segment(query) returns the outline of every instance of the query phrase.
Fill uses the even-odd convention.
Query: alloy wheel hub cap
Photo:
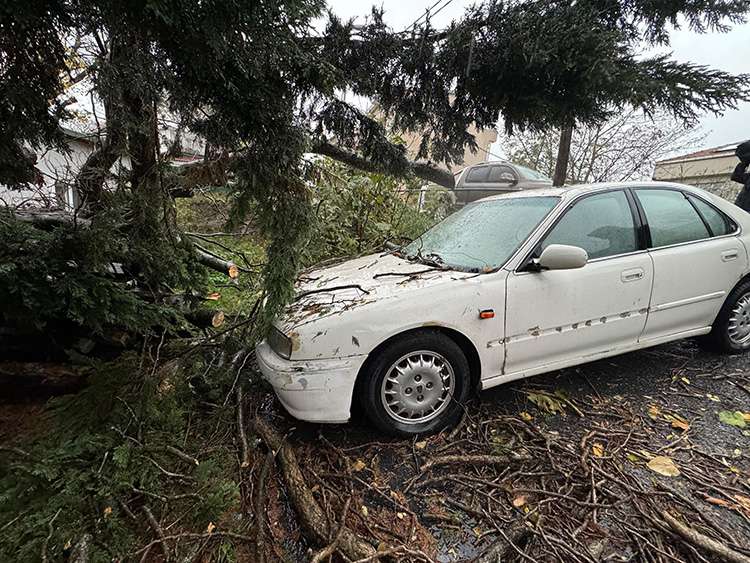
[[[432,351],[417,351],[403,356],[388,369],[381,388],[381,399],[387,413],[397,421],[409,423],[423,423],[436,417],[448,406],[454,390],[455,377],[452,367],[444,357]]]
[[[744,295],[740,298],[735,306],[729,319],[728,328],[728,335],[730,340],[737,344],[745,344],[750,338],[750,293]]]

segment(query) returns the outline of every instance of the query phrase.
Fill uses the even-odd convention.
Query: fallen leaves
[[[355,472],[361,471],[366,465],[364,462],[358,459],[353,463],[352,468]]]
[[[559,413],[565,416],[566,414],[562,401],[559,400],[548,395],[544,395],[537,393],[528,392],[527,395],[530,401],[536,405],[541,410],[550,414],[554,414]]]
[[[592,447],[593,453],[598,457],[602,457],[604,453],[604,447],[599,443],[595,443]]]
[[[743,513],[747,516],[750,516],[750,498],[735,493],[734,498],[738,501],[736,504],[728,502],[724,500],[713,497],[706,497],[705,501],[725,508]]]
[[[686,422],[683,422],[679,420],[676,420],[672,421],[672,426],[684,430],[689,430],[690,428],[690,424]]]
[[[724,500],[713,497],[708,497],[704,499],[707,501],[705,502],[707,502],[721,506],[727,508],[732,508],[732,505],[725,501]]]
[[[742,428],[746,427],[746,421],[745,417],[746,415],[739,411],[733,411],[735,412],[725,410],[718,413],[718,417],[720,421],[730,425]]]
[[[657,473],[666,476],[675,477],[681,474],[674,462],[669,458],[665,456],[656,456],[647,463],[647,467]]]

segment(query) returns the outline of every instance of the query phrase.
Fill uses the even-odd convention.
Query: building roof
[[[199,156],[182,155],[172,159],[172,162],[177,163],[190,163],[198,161],[203,160],[203,157]]]
[[[655,164],[669,164],[697,160],[705,160],[715,158],[720,158],[730,156],[734,156],[734,152],[736,148],[742,141],[732,143],[691,153],[684,155],[673,157],[659,161]]]

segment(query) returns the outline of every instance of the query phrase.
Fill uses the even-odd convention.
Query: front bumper
[[[327,423],[342,423],[349,421],[355,380],[366,356],[362,355],[343,358],[319,360],[286,360],[275,353],[264,338],[256,347],[256,354],[260,370],[264,377],[273,387],[281,403],[292,416],[303,421]]]

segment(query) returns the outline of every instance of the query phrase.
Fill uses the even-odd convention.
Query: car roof
[[[490,196],[477,201],[486,201],[511,198],[523,197],[558,197],[566,199],[570,199],[582,194],[589,192],[602,191],[626,188],[668,188],[684,190],[694,193],[701,193],[705,191],[695,187],[677,183],[663,182],[641,181],[643,182],[614,182],[585,184],[545,188],[537,188],[529,190],[516,191]]]

